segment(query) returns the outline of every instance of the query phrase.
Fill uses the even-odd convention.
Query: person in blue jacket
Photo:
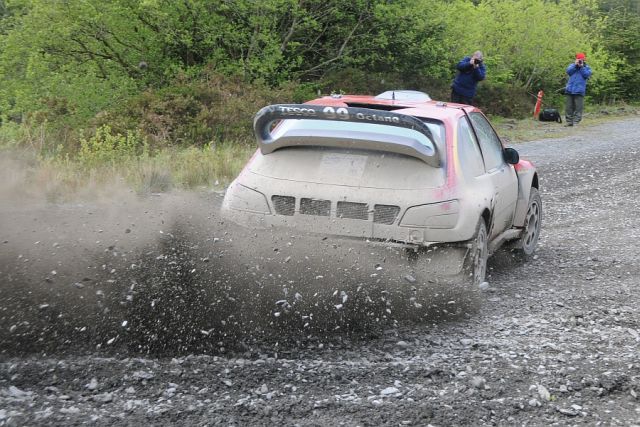
[[[481,51],[476,51],[473,55],[464,57],[456,66],[457,72],[456,76],[451,86],[452,90],[451,95],[451,102],[472,105],[473,99],[476,93],[477,82],[485,79],[486,75],[486,69],[483,60],[483,55]]]
[[[566,102],[565,108],[566,126],[572,126],[576,125],[581,121],[584,105],[584,96],[586,91],[587,81],[592,76],[592,71],[586,62],[586,57],[584,53],[577,53],[575,61],[567,67],[566,72],[569,77],[567,84],[565,88]]]

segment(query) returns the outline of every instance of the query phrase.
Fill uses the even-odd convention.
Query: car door
[[[503,154],[504,148],[499,138],[486,118],[480,113],[474,112],[469,114],[482,153],[486,174],[490,177],[494,190],[493,226],[490,232],[492,238],[511,226],[517,201],[518,191],[517,175],[513,166],[506,163]]]

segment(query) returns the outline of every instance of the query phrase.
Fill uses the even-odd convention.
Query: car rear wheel
[[[542,205],[541,198],[537,189],[533,187],[531,189],[527,211],[522,235],[519,239],[516,247],[519,252],[526,257],[530,257],[534,254],[540,234],[542,215]]]
[[[481,218],[478,223],[475,237],[472,242],[471,251],[469,258],[469,273],[472,279],[473,286],[478,286],[485,281],[486,276],[488,253],[488,235],[485,221]]]

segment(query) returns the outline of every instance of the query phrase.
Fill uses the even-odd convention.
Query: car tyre
[[[481,218],[478,223],[474,239],[472,240],[471,249],[468,260],[468,273],[471,277],[473,286],[478,286],[485,281],[487,268],[488,252],[488,234],[485,221]]]
[[[516,242],[515,249],[525,259],[532,257],[535,251],[539,237],[541,228],[542,214],[542,201],[538,190],[533,186],[531,189],[522,235]]]

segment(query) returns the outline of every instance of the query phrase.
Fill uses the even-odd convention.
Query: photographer
[[[466,104],[471,105],[476,92],[476,87],[478,82],[485,79],[486,73],[482,52],[476,51],[471,57],[467,56],[462,59],[457,65],[457,74],[451,86],[452,90],[451,95],[451,102]]]
[[[565,126],[572,126],[576,125],[581,121],[582,117],[587,80],[591,77],[592,73],[591,69],[586,62],[586,57],[584,53],[577,53],[575,61],[566,68],[566,73],[570,76],[565,89],[566,101],[565,111],[566,121]]]

